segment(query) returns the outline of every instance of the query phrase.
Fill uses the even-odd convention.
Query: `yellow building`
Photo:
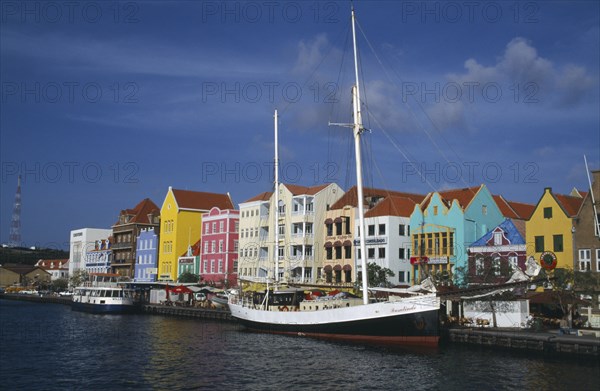
[[[532,215],[526,223],[526,233],[527,253],[528,257],[532,257],[543,266],[555,264],[556,268],[574,268],[573,237],[573,220],[578,214],[584,198],[581,193],[575,190],[570,195],[554,194],[551,188],[546,188],[543,195],[538,202]]]
[[[186,251],[189,246],[201,239],[202,214],[207,212],[214,207],[222,209],[234,209],[230,194],[221,194],[174,189],[170,186],[161,208],[161,222],[158,267],[158,279],[164,281],[176,281],[178,277],[178,257]]]

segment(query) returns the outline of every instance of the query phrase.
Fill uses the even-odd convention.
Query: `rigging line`
[[[314,75],[328,57],[333,51],[334,47],[333,43],[328,50],[326,55],[322,57],[321,61],[317,64],[309,75],[301,85],[301,87],[306,87],[308,82]],[[286,104],[281,111],[281,114],[284,114],[292,103],[295,103],[290,100]],[[341,35],[341,31],[338,35],[338,36],[334,42],[338,42],[337,41]]]
[[[420,169],[415,163],[415,160],[411,160],[407,154],[396,142],[389,134],[382,125],[377,118],[373,113],[371,113],[373,120],[393,146],[400,152],[407,162],[413,166],[421,178],[434,192],[438,192],[438,189],[429,182]]]
[[[451,163],[450,160],[420,121],[415,114],[411,107],[406,102],[402,102],[408,107],[409,111],[422,131],[427,135],[427,137],[447,163]],[[450,145],[437,126],[425,110],[419,101],[413,98],[415,102],[419,107],[421,111],[429,121],[433,127],[439,134],[439,135],[456,157],[459,162],[464,165],[464,164],[454,149]],[[376,59],[382,68],[386,76],[392,83],[396,84],[385,67],[384,66],[382,61],[378,55],[370,41],[367,37],[359,23],[358,25],[360,31],[363,36]],[[398,79],[402,82],[401,76],[394,70],[394,73]],[[461,180],[468,188],[468,184],[461,175]]]

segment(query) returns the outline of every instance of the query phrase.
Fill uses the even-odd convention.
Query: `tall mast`
[[[13,211],[10,229],[9,246],[12,247],[17,247],[22,246],[21,239],[21,224],[20,220],[21,214],[21,175],[19,175],[18,178],[17,190],[16,190],[13,208]]]
[[[595,227],[594,231],[594,235],[600,237],[600,223],[598,220],[598,214],[595,201],[591,179],[590,177],[588,165],[586,156],[584,154],[584,159],[589,186],[592,205],[593,207],[593,215],[594,227]]]
[[[364,238],[366,234],[365,230],[364,215],[364,203],[362,173],[361,148],[360,144],[361,140],[361,135],[364,129],[362,122],[361,114],[360,95],[357,46],[356,41],[355,18],[354,6],[352,9],[352,29],[354,56],[355,76],[355,85],[352,90],[353,94],[353,115],[354,119],[353,128],[355,148],[356,171],[357,183],[358,212],[359,216],[359,235],[361,257],[362,279],[363,303],[368,305],[368,273],[366,259],[366,247]]]
[[[275,204],[274,209],[274,238],[275,242],[274,249],[274,281],[279,282],[279,235],[278,231],[279,221],[279,209],[278,211],[279,203],[279,180],[278,176],[279,168],[278,145],[278,113],[275,109],[274,118],[274,144],[275,142],[274,150],[274,193],[275,197],[274,200]]]

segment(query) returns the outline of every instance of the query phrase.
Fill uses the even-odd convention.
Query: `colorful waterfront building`
[[[545,188],[543,193],[535,208],[534,212],[526,223],[526,232],[527,254],[547,269],[562,268],[574,268],[574,251],[573,238],[576,228],[575,222],[587,193],[573,190],[570,195],[555,194],[551,188]]]
[[[514,271],[519,270],[524,271],[527,257],[525,237],[525,225],[523,221],[514,221],[507,218],[500,224],[484,235],[468,247],[469,270],[468,275],[468,285],[495,284],[505,283],[511,276]]]
[[[412,266],[413,283],[418,283],[429,275],[434,274],[442,281],[452,279],[457,286],[466,284],[468,269],[467,247],[503,221],[504,217],[487,187],[483,183],[481,186],[429,193],[421,203],[415,207],[410,219],[410,225],[412,245],[412,255],[410,259]]]
[[[167,281],[176,281],[178,277],[178,255],[185,253],[189,245],[201,239],[202,214],[206,213],[214,207],[222,209],[234,209],[230,194],[222,194],[174,189],[170,186],[161,207],[161,229],[159,243],[158,280]]]
[[[88,251],[85,256],[85,270],[89,273],[107,273],[111,272],[112,255],[112,236],[104,239],[95,240],[94,248]]]
[[[331,183],[308,187],[290,184],[279,184],[279,204],[275,206],[275,198],[272,193],[263,193],[240,204],[239,276],[248,279],[272,277],[276,263],[279,279],[299,283],[315,283],[322,278],[323,258],[323,245],[321,241],[324,234],[324,227],[323,223],[326,210],[345,192],[335,183]],[[277,226],[279,242],[277,260],[275,260],[275,235],[273,227]]]
[[[160,222],[160,214],[158,206],[148,198],[141,200],[133,209],[127,209],[121,210],[118,220],[112,227],[113,244],[112,271],[124,277],[134,278],[134,270],[137,259],[137,239],[140,234],[142,229],[154,228],[156,234],[159,234]]]
[[[67,279],[69,277],[68,273],[69,269],[68,263],[69,259],[47,259],[45,260],[41,259],[34,265],[42,268],[51,274],[51,280],[53,281],[58,279],[63,278]]]
[[[83,229],[72,230],[70,233],[69,272],[69,276],[73,276],[75,272],[85,270],[86,267],[85,263],[87,252],[95,249],[97,240],[102,240],[107,238],[112,235],[112,229],[82,228]]]
[[[408,260],[410,256],[410,234],[408,217],[416,204],[424,200],[424,195],[415,194],[375,188],[363,188],[363,204],[365,212],[365,223],[367,230],[366,244],[368,257],[367,262],[375,263],[391,270],[395,273],[395,277],[389,283],[395,285],[409,281],[410,274],[400,265],[404,262],[409,265]],[[359,229],[357,188],[353,186],[333,204],[325,214],[325,234],[323,242],[325,255],[323,271],[325,283],[342,284],[352,284],[358,280],[358,273],[361,269],[361,258],[359,242]]]
[[[202,216],[203,227],[202,230],[202,246],[200,268],[200,272],[203,282],[222,288],[237,286],[238,253],[239,247],[239,211],[230,209],[224,210],[214,207],[207,213]]]
[[[198,240],[194,245],[189,246],[185,253],[181,255],[178,259],[178,274],[177,272],[178,279],[184,273],[189,273],[197,275],[201,274],[200,273],[200,264],[201,244],[202,240]]]
[[[152,282],[156,281],[157,273],[158,247],[158,236],[155,227],[149,227],[147,228],[142,228],[136,242],[136,260],[134,270],[134,281],[139,282]]]
[[[593,191],[586,194],[583,201],[577,218],[574,223],[574,237],[576,261],[575,264],[575,269],[584,272],[591,272],[600,273],[600,170],[592,171],[592,187]]]

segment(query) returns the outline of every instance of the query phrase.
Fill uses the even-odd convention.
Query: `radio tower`
[[[21,209],[21,177],[19,174],[18,179],[18,183],[17,190],[15,196],[11,225],[10,231],[9,246],[12,247],[17,247],[21,246],[21,225],[20,221]]]

